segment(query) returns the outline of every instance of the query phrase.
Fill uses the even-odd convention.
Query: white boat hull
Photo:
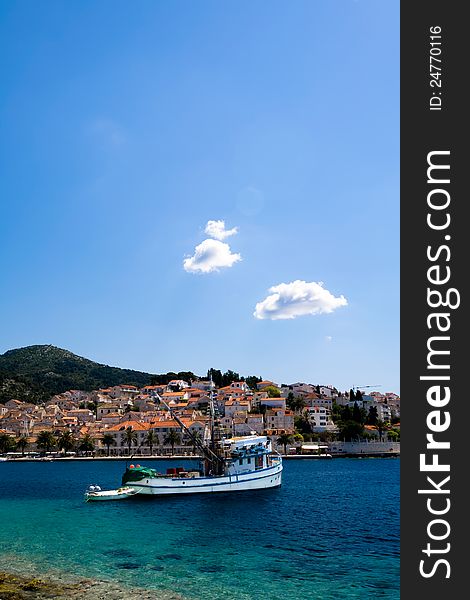
[[[85,492],[85,500],[89,502],[90,501],[109,501],[120,500],[128,498],[136,494],[136,490],[133,488],[121,488],[117,490],[95,491]]]
[[[136,482],[132,482],[132,486],[140,494],[158,496],[175,494],[182,495],[187,494],[243,491],[265,489],[279,487],[282,481],[282,462],[273,466],[241,474],[223,476],[207,477],[185,478],[152,477]]]

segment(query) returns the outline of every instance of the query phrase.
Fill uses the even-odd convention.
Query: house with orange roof
[[[113,403],[107,403],[105,404],[99,404],[97,408],[97,420],[102,420],[106,416],[112,414],[118,414],[120,415],[124,413],[124,409],[117,404]]]
[[[95,421],[95,415],[92,410],[86,409],[81,409],[75,408],[75,409],[64,411],[64,416],[72,417],[76,417],[81,422],[90,422]]]
[[[189,399],[188,404],[187,403],[188,408],[193,408],[197,410],[206,409],[210,400],[210,399],[207,395],[203,394],[199,397]]]
[[[124,423],[119,423],[108,428],[106,432],[113,436],[115,443],[112,447],[112,454],[119,456],[129,454],[129,442],[127,436],[127,431],[131,431],[135,434],[135,438],[131,440],[131,454],[135,454],[146,444],[146,438],[151,424],[146,423],[142,423],[135,421],[127,421]]]
[[[242,398],[230,397],[230,399],[225,402],[224,405],[225,416],[229,417],[233,417],[234,413],[238,413],[243,412],[246,416],[246,414],[251,408],[251,402],[245,397]]]
[[[230,386],[225,386],[218,389],[217,395],[218,399],[224,401],[229,398],[244,398],[247,394],[242,390],[237,388],[233,388]]]
[[[103,415],[99,422],[103,424],[103,425],[112,426],[117,424],[121,422],[121,417],[122,419],[123,413],[121,412],[110,412],[110,413]]]
[[[280,397],[275,397],[271,398],[267,397],[269,398],[264,398],[260,400],[259,405],[261,407],[273,408],[286,409],[286,398]]]
[[[165,392],[161,397],[167,404],[171,405],[180,402],[189,400],[189,394],[184,390],[182,391],[173,391]]]
[[[162,395],[166,390],[166,385],[162,384],[160,385],[151,385],[141,388],[141,392],[145,394],[149,394],[150,396],[154,397],[158,395]]]

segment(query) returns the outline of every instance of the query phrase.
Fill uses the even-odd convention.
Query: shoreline
[[[161,460],[165,461],[172,460],[201,460],[201,456],[173,455],[164,456],[160,455],[145,455],[143,456],[119,457],[109,456],[111,457],[76,457],[48,456],[46,461],[44,458],[22,457],[8,458],[8,460],[3,462],[13,463],[22,462],[60,462],[83,461],[115,461],[128,462],[133,461],[135,462],[149,460]],[[287,455],[281,454],[282,460],[322,460],[342,458],[400,458],[400,452],[352,453],[344,453],[334,453],[328,456],[302,454],[289,454]]]
[[[82,600],[184,600],[184,597],[177,593],[167,590],[161,590],[132,587],[106,580],[74,576],[67,573],[58,572],[41,572],[32,564],[25,568],[2,565],[0,567],[0,599],[5,600],[44,600],[54,598],[68,598]]]

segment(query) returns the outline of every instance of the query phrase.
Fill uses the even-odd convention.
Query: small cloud
[[[241,261],[241,255],[237,253],[232,253],[229,245],[220,241],[212,239],[206,239],[201,244],[197,245],[193,256],[185,258],[183,262],[184,269],[188,272],[197,273],[208,273],[216,271],[222,268],[232,267],[236,262]]]
[[[329,343],[332,342],[333,339],[332,336],[328,336],[330,335],[326,336],[325,337],[325,341]]]
[[[259,319],[269,319],[273,320],[288,319],[293,319],[300,316],[321,314],[333,312],[336,308],[347,305],[347,301],[344,296],[336,297],[323,287],[323,282],[307,282],[299,280],[289,283],[284,283],[274,286],[269,289],[270,294],[262,301],[256,304],[254,316]]]
[[[230,236],[235,235],[238,231],[237,226],[229,230],[225,230],[225,222],[222,220],[209,220],[205,228],[205,233],[210,237],[222,241],[226,238]]]

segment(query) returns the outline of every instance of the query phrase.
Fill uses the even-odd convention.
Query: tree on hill
[[[292,410],[297,413],[301,413],[304,409],[306,407],[306,403],[304,399],[299,396],[296,397],[292,392],[289,392],[286,401],[286,405]]]
[[[231,370],[228,370],[223,374],[222,379],[222,387],[223,387],[227,386],[236,381],[240,381],[240,374]]]
[[[378,411],[376,406],[370,406],[369,411],[369,413],[367,419],[367,424],[372,425],[376,425],[376,424],[378,420]]]
[[[221,371],[212,368],[208,370],[207,375],[207,379],[212,379],[213,382],[216,387],[222,387],[222,381],[223,379]]]
[[[245,380],[250,389],[256,391],[257,389],[257,383],[261,382],[263,378],[255,376],[250,376],[245,378]]]
[[[352,420],[357,422],[359,423],[363,423],[363,415],[360,408],[358,404],[355,400],[353,407],[352,416]]]
[[[267,393],[269,398],[277,398],[281,397],[281,395],[280,391],[277,387],[273,386],[268,386],[263,389],[263,391]]]
[[[41,402],[47,400],[52,396],[73,389],[89,391],[124,383],[135,385],[140,387],[148,384],[152,376],[148,373],[113,367],[98,363],[76,355],[66,350],[49,345],[37,345],[8,351],[0,356],[0,401],[4,402],[12,397],[29,402]]]
[[[189,371],[183,371],[177,373],[177,379],[180,379],[189,383],[192,381],[198,380],[199,378],[193,372]]]

